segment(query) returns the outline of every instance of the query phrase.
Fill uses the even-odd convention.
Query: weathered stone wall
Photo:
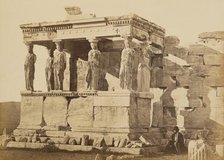
[[[107,134],[120,133],[127,136],[130,133],[147,133],[150,126],[151,112],[151,102],[152,94],[141,94],[133,92],[117,92],[99,91],[95,94],[90,92],[81,92],[77,93],[69,92],[60,92],[46,93],[41,92],[37,93],[28,93],[24,92],[22,96],[21,111],[21,117],[20,124],[14,132],[15,135],[24,130],[34,130],[32,131],[43,129],[49,134],[56,134],[63,131],[82,132],[86,133],[91,132],[95,134]]]
[[[224,31],[216,31],[212,32],[204,32],[200,34],[199,34],[198,38],[199,37],[201,42],[205,44],[207,46],[222,53],[224,53]]]
[[[159,107],[162,105],[163,113],[162,117],[163,123],[159,126],[163,126],[169,128],[175,125],[177,125],[182,128],[189,129],[201,129],[206,128],[215,131],[215,127],[224,129],[224,99],[223,95],[224,77],[224,54],[206,45],[198,44],[191,45],[187,48],[179,46],[179,40],[177,37],[169,36],[165,38],[165,45],[163,57],[163,67],[154,67],[152,71],[152,81],[151,86],[154,88],[160,88],[163,92],[160,98],[157,102],[153,102],[153,106]]]

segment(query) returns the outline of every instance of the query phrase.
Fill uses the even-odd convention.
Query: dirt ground
[[[8,150],[0,150],[0,160],[94,160],[96,156],[96,153],[84,153],[66,152],[59,151],[57,152],[49,152],[34,150],[27,150],[15,149],[12,149]],[[157,156],[153,155],[155,156],[146,157],[142,157],[134,158],[137,160],[187,160],[187,155],[161,155]]]

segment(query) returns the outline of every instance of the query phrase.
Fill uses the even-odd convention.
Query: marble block
[[[50,97],[46,97],[45,101],[44,102],[44,119],[46,123],[47,127],[45,128],[54,126],[52,127],[58,128],[58,126],[67,126],[67,108],[68,102],[65,97],[59,96],[54,96]]]
[[[92,127],[93,125],[93,96],[89,96],[87,97],[81,97],[72,99],[69,105],[68,110],[68,122],[72,130],[77,127]]]
[[[19,128],[37,129],[41,127],[42,121],[43,103],[43,97],[41,96],[22,96],[21,107],[20,123],[18,127]]]
[[[151,114],[151,99],[145,98],[137,98],[137,113],[138,123],[138,127],[143,128],[149,128],[150,124]]]
[[[104,106],[95,106],[94,109],[94,127],[99,128],[97,127],[114,128],[129,128],[129,107],[115,106],[116,107]]]

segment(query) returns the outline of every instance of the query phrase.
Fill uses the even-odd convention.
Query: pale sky
[[[97,17],[110,16],[117,16],[130,13],[134,13],[165,28],[166,30],[166,35],[175,35],[179,37],[183,46],[187,46],[196,42],[199,33],[207,31],[224,31],[224,0],[0,0],[0,80],[0,102],[5,101],[20,101],[20,91],[25,89],[24,71],[23,68],[26,52],[26,48],[23,42],[23,38],[21,30],[19,27],[20,24],[35,22],[61,20],[65,19],[66,13],[63,7],[72,5],[81,7],[83,13],[95,13]],[[44,74],[45,60],[47,56],[46,48],[35,46],[34,51],[37,56],[36,70],[35,75],[34,88],[37,90],[46,90],[45,76]]]

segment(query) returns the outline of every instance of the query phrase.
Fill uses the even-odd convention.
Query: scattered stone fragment
[[[77,145],[81,145],[82,139],[83,138],[77,137],[73,138],[76,140]]]
[[[114,141],[114,147],[118,147],[120,142],[120,140],[116,138]]]
[[[115,144],[113,144],[114,142],[114,138],[109,136],[105,136],[104,138],[106,145],[106,146],[111,147]]]
[[[41,137],[45,137],[46,135],[44,131],[40,131],[42,132],[39,132],[38,136]]]
[[[6,148],[6,147],[8,143],[11,139],[11,137],[5,133],[7,132],[5,131],[3,131],[3,135],[0,136],[0,147],[5,148]],[[5,130],[5,129],[4,128],[4,130]]]
[[[93,146],[94,140],[94,138],[89,138],[88,143],[89,146]]]
[[[98,142],[98,137],[94,137],[93,143],[93,147],[94,145],[95,147]]]
[[[18,141],[21,142],[27,142],[28,139],[25,137],[20,137],[22,138]]]
[[[127,143],[127,139],[125,138],[126,139],[121,139],[121,140],[118,147],[121,148],[125,147]]]
[[[137,146],[134,148],[140,148],[144,147],[144,144],[141,142],[135,142],[135,146]]]
[[[98,153],[95,158],[95,160],[104,160],[103,156],[102,155]]]
[[[32,137],[28,137],[27,140],[27,142],[32,142]]]
[[[70,138],[69,140],[69,144],[72,145],[77,145],[77,143],[75,139],[76,138]]]
[[[126,148],[131,148],[133,144],[130,142],[129,141],[125,147]]]
[[[13,136],[12,135],[10,141],[15,141],[15,137]]]
[[[46,143],[49,138],[47,137],[39,137],[41,143]]]
[[[16,136],[15,139],[16,142],[20,142],[21,137],[20,136]]]
[[[103,137],[96,137],[98,138],[94,138],[93,146],[102,147],[106,146],[106,145],[105,141]]]
[[[84,145],[88,145],[89,137],[89,135],[84,135],[83,134],[82,139],[81,145],[86,146]]]
[[[36,143],[38,139],[38,135],[36,134],[34,134],[31,141],[32,143]]]
[[[48,138],[47,143],[50,145],[56,144],[55,143],[53,140],[49,139]]]
[[[147,146],[152,145],[149,141],[147,141],[145,137],[141,136],[140,135],[139,140]]]
[[[160,143],[158,139],[154,137],[153,140],[153,144],[151,145],[155,144],[153,145],[159,145]]]
[[[63,138],[63,142],[61,143],[65,144],[68,144],[69,142],[70,137],[68,135]]]
[[[107,157],[106,160],[116,160],[116,156],[115,155],[111,155]]]
[[[136,156],[132,155],[121,155],[123,156],[119,156],[118,155],[117,160],[130,160],[135,159]]]

